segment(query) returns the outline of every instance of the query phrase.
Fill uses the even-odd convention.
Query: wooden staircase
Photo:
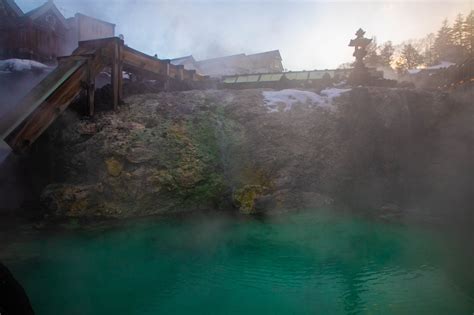
[[[171,79],[187,81],[205,81],[210,78],[198,74],[193,70],[187,70],[182,66],[172,65],[169,60],[161,60],[125,46],[121,39],[115,37],[103,39],[78,42],[79,46],[70,56],[58,58],[59,63],[57,67],[22,99],[12,111],[0,120],[0,134],[7,144],[16,152],[24,151],[43,133],[83,90],[87,91],[88,107],[88,114],[92,116],[94,112],[95,77],[106,68],[111,67],[112,102],[115,110],[122,99],[122,71],[126,70],[132,73],[136,72],[143,73],[163,79]]]

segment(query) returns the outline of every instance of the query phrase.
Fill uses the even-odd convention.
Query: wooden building
[[[67,21],[69,28],[67,39],[68,44],[65,47],[69,55],[76,48],[79,41],[92,40],[104,38],[115,37],[115,24],[100,20],[80,13],[76,13],[74,17],[68,18]]]
[[[183,66],[186,68],[184,69],[193,70],[198,70],[197,68],[196,61],[192,55],[188,55],[190,56],[186,56],[182,57],[173,59],[170,60],[171,64],[176,65]]]
[[[278,49],[271,51],[249,55],[247,56],[248,62],[250,65],[251,73],[266,73],[281,72],[283,71],[282,58]]]
[[[12,0],[0,0],[1,6],[4,9],[0,13],[0,20],[3,20],[7,14],[6,23],[1,23],[0,28],[0,55],[1,59],[12,58],[32,59],[44,62],[53,61],[57,56],[61,54],[61,44],[66,38],[68,27],[66,20],[56,7],[53,2],[49,1],[41,6],[27,13],[23,13]]]
[[[77,46],[79,40],[101,38],[114,36],[115,25],[80,14],[76,14],[74,18],[67,20],[65,18],[55,5],[53,1],[50,0],[39,7],[29,12],[25,13],[19,8],[13,0],[0,0],[0,59],[18,58],[21,59],[31,59],[46,63],[55,63],[58,56],[65,55],[69,55]]]
[[[177,65],[182,65],[187,69],[192,70],[196,70],[200,73],[214,77],[218,77],[243,74],[264,73],[268,73],[283,72],[282,58],[278,50],[273,51],[265,52],[250,55],[240,54],[196,61],[192,55],[174,59],[171,60],[171,63]]]

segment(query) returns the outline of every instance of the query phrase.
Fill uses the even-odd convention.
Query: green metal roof
[[[278,81],[282,78],[283,74],[281,73],[277,73],[279,74],[262,74],[259,81],[262,82],[271,82]]]
[[[229,84],[240,83],[272,82],[278,82],[284,76],[289,80],[303,81],[310,80],[321,80],[326,73],[332,78],[337,74],[345,75],[351,70],[315,70],[313,71],[304,71],[281,73],[259,74],[252,74],[236,76],[228,77],[224,78],[223,83]]]
[[[238,77],[228,77],[224,79],[223,82],[224,83],[231,84],[236,82],[237,78]]]
[[[311,71],[309,77],[309,79],[322,79],[325,74],[327,74],[332,78],[334,78],[336,71],[332,70],[318,70],[316,71]]]
[[[248,75],[246,76],[239,76],[236,81],[235,83],[241,83],[254,82],[258,82],[259,80],[260,75]]]
[[[309,72],[292,72],[288,73],[285,73],[286,78],[290,80],[307,80]]]

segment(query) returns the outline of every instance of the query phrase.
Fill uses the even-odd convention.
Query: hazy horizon
[[[446,1],[433,3],[428,1],[373,1],[369,2],[355,1],[346,2],[338,1],[287,1],[283,0],[249,1],[219,1],[205,0],[183,1],[139,1],[134,0],[88,1],[56,0],[56,5],[67,18],[78,12],[111,22],[116,24],[116,35],[123,34],[127,45],[152,55],[157,54],[159,58],[175,58],[192,54],[197,60],[241,53],[248,54],[271,50],[279,49],[282,55],[284,67],[289,70],[300,70],[334,68],[345,62],[352,61],[352,49],[346,46],[359,26],[367,31],[366,37],[376,36],[379,43],[391,40],[396,44],[406,40],[420,38],[438,29],[443,19],[447,18],[452,22],[457,13],[467,14],[473,7],[472,1]],[[44,0],[17,0],[17,4],[26,12],[44,3]]]

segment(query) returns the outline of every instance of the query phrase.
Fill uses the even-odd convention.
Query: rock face
[[[130,217],[185,210],[234,207],[245,213],[330,205],[336,200],[352,207],[382,209],[388,205],[399,207],[430,207],[441,204],[462,208],[472,200],[473,157],[474,131],[473,109],[464,93],[448,95],[404,89],[358,88],[339,94],[332,94],[326,98],[317,95],[306,100],[298,98],[268,107],[261,90],[228,91],[224,90],[193,91],[139,95],[128,98],[118,112],[102,112],[89,121],[81,121],[71,113],[61,118],[38,145],[48,152],[52,171],[51,184],[43,190],[42,201],[51,214],[62,216]]]

